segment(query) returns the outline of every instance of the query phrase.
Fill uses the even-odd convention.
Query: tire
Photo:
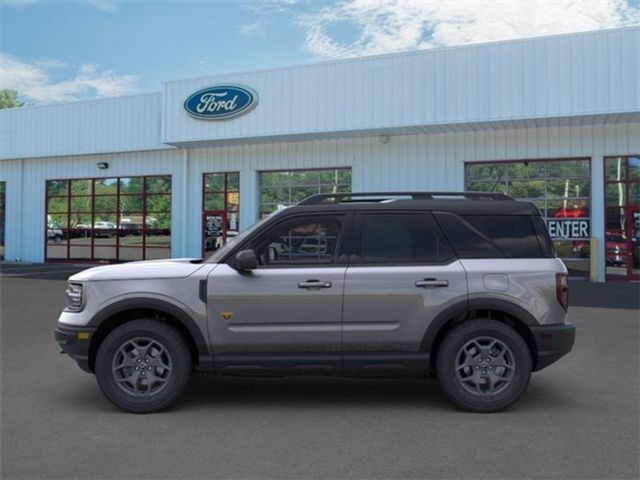
[[[170,326],[156,320],[139,319],[125,323],[109,333],[99,347],[96,358],[95,373],[100,388],[109,401],[122,410],[134,413],[152,413],[164,410],[176,402],[187,386],[192,370],[192,359],[187,343],[180,333]]]
[[[453,328],[445,337],[438,350],[436,360],[436,372],[439,383],[444,392],[458,407],[472,412],[487,413],[501,411],[515,403],[525,391],[530,379],[532,368],[531,352],[520,334],[509,326],[495,320],[487,319],[474,319],[463,323]]]

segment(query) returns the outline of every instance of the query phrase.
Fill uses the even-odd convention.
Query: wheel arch
[[[149,318],[164,322],[176,328],[183,336],[187,342],[198,370],[203,371],[209,371],[213,369],[213,360],[208,344],[201,330],[191,316],[181,308],[166,301],[150,298],[143,298],[139,299],[128,299],[120,301],[106,307],[91,319],[88,325],[97,328],[92,336],[89,349],[89,368],[95,372],[95,360],[99,346],[109,333],[121,325],[138,318]]]
[[[465,302],[461,302],[448,307],[433,319],[426,331],[421,346],[421,350],[429,353],[430,373],[434,372],[435,361],[438,348],[447,333],[460,323],[477,318],[489,318],[497,320],[510,326],[518,332],[529,348],[532,360],[533,370],[535,370],[538,362],[537,347],[534,335],[529,327],[539,325],[538,321],[526,310],[520,306],[505,300],[493,299],[473,299]]]

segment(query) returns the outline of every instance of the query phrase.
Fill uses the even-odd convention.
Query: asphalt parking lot
[[[638,284],[572,284],[570,317],[577,326],[577,342],[573,352],[556,364],[534,375],[526,395],[509,412],[482,416],[458,411],[444,398],[435,381],[405,380],[362,380],[310,378],[258,379],[195,377],[184,399],[168,413],[140,416],[119,412],[101,396],[93,377],[80,371],[57,347],[51,334],[63,302],[64,279],[78,268],[71,266],[0,266],[0,302],[2,359],[1,478],[517,478],[639,478],[640,377]]]

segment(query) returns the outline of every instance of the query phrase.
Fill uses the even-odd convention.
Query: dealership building
[[[205,77],[167,81],[160,92],[104,99],[0,110],[0,253],[6,261],[96,263],[175,257],[201,257],[269,212],[318,192],[409,191],[496,191],[536,203],[545,217],[558,252],[574,275],[599,281],[639,279],[640,211],[640,28],[630,28],[401,53],[235,73],[216,73]]]

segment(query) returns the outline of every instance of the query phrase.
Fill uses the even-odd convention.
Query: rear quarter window
[[[446,235],[460,258],[539,258],[549,256],[544,253],[535,227],[529,215],[458,215],[448,212],[436,213],[436,217]]]

